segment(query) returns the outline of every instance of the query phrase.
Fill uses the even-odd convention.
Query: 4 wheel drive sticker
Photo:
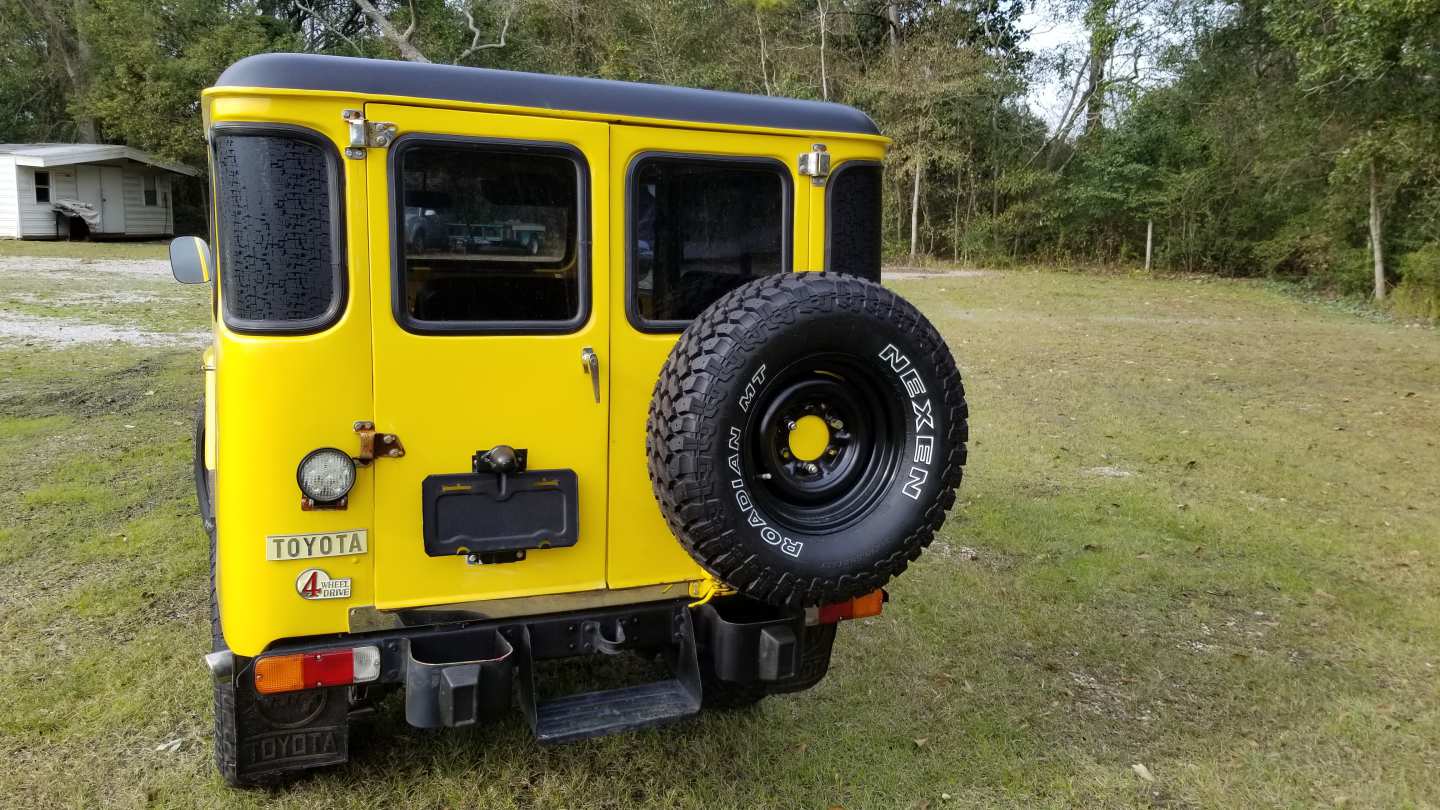
[[[784,553],[797,559],[800,555],[804,544],[782,535],[759,514],[749,494],[744,487],[745,483],[741,471],[739,451],[743,434],[740,428],[731,426],[729,435],[728,446],[732,452],[727,461],[728,466],[736,476],[731,483],[735,493],[736,502],[750,527],[758,529],[761,539],[769,545],[776,546]]]
[[[323,569],[313,568],[304,571],[297,577],[296,584],[297,591],[302,598],[313,600],[349,598],[351,594],[351,578],[332,579]]]
[[[367,552],[367,531],[362,529],[342,531],[322,534],[271,535],[266,537],[266,560],[278,561],[362,554]]]
[[[918,371],[907,356],[903,354],[892,344],[888,344],[879,352],[879,357],[888,363],[910,396],[916,434],[911,466],[907,474],[907,481],[903,488],[904,494],[914,500],[920,500],[922,487],[927,481],[933,459],[935,422],[930,398],[920,398],[927,393],[927,389]]]

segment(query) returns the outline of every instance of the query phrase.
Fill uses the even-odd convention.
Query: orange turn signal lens
[[[857,619],[880,615],[883,609],[885,594],[883,590],[877,590],[863,596],[857,597],[851,600],[852,608],[851,619]]]
[[[845,601],[820,606],[818,610],[818,623],[823,624],[834,623],[842,620],[864,618],[878,615],[882,612],[885,594],[882,588],[868,594]]]
[[[305,688],[303,668],[303,653],[262,658],[255,663],[254,680],[257,693],[270,694],[300,690]]]

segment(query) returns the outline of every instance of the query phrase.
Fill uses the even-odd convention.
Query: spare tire
[[[854,276],[807,272],[780,274],[748,283],[722,296],[689,325],[668,357],[658,379],[649,414],[647,452],[653,490],[669,526],[688,552],[717,579],[752,597],[785,607],[837,602],[876,590],[903,570],[932,541],[954,501],[966,458],[967,410],[961,378],[949,348],[934,327],[913,305],[877,284]]]

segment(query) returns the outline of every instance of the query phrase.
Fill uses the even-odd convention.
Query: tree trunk
[[[756,23],[759,36],[760,58],[760,65],[763,87],[767,96],[772,95],[767,62],[767,52],[764,27],[759,4],[754,9]]]
[[[821,80],[822,99],[829,101],[826,57],[827,39],[827,19],[828,13],[823,0],[817,0],[817,8],[819,21],[820,41],[819,56]]]
[[[95,118],[84,110],[85,95],[89,85],[92,60],[90,44],[79,28],[79,18],[86,10],[89,0],[75,0],[72,4],[72,21],[75,26],[74,45],[75,72],[70,75],[75,93],[81,100],[81,112],[74,114],[79,141],[85,143],[95,143],[99,141],[98,128]]]
[[[1377,171],[1376,160],[1372,157],[1369,163],[1369,232],[1373,256],[1374,282],[1374,297],[1376,301],[1383,301],[1386,295],[1386,283],[1383,244],[1383,223],[1379,197],[1379,176]]]
[[[79,31],[79,20],[87,12],[89,0],[71,0],[68,20],[64,14],[62,4],[51,0],[21,0],[21,7],[44,26],[46,49],[51,58],[58,63],[68,82],[66,90],[72,122],[76,129],[76,140],[86,143],[98,142],[98,129],[96,119],[85,110],[86,94],[90,79],[91,62],[89,45]]]
[[[892,59],[898,59],[899,31],[899,21],[897,5],[893,0],[886,3],[885,12],[887,21],[889,25],[889,35]]]
[[[1099,131],[1103,125],[1103,113],[1105,102],[1105,72],[1114,44],[1114,36],[1108,21],[1108,13],[1114,5],[1114,0],[1094,0],[1086,15],[1090,30],[1089,51],[1087,62],[1087,83],[1085,95],[1085,123],[1083,134],[1090,135]]]
[[[910,223],[910,258],[913,262],[917,256],[918,242],[919,208],[921,192],[921,187],[924,163],[917,159],[915,168]]]
[[[952,212],[951,235],[951,249],[952,263],[959,263],[960,226],[961,214],[960,215],[963,180],[961,172],[958,168],[955,174],[955,183]]]
[[[1153,227],[1153,219],[1147,221],[1147,227],[1145,249],[1145,264],[1144,269],[1147,274],[1151,271],[1152,263]]]
[[[410,42],[409,37],[415,27],[413,18],[409,29],[403,33],[397,30],[384,13],[379,10],[370,0],[353,0],[361,9],[375,24],[384,38],[398,51],[403,58],[409,61],[423,63],[430,63],[429,59]]]

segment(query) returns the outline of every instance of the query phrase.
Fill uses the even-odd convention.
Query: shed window
[[[418,331],[472,332],[495,331],[562,331],[578,328],[586,313],[580,207],[583,170],[575,155],[561,148],[422,140],[401,145],[395,218],[400,296],[395,305],[401,322]]]
[[[152,207],[158,205],[157,182],[155,175],[148,174],[143,176],[143,189],[144,205]]]
[[[241,332],[313,331],[332,322],[342,307],[344,289],[342,233],[338,162],[332,147],[317,135],[286,129],[282,135],[271,129],[219,131],[215,139],[217,237],[221,292],[227,324]]]
[[[50,171],[34,171],[35,187],[35,202],[48,204],[51,200],[50,193]]]
[[[662,329],[679,328],[727,292],[751,280],[788,269],[789,174],[780,164],[769,162],[661,156],[642,159],[633,169],[630,192],[630,313],[637,326]]]
[[[829,181],[827,192],[827,221],[826,268],[833,272],[852,274],[880,281],[882,248],[881,239],[882,212],[881,205],[882,176],[880,166],[872,163],[843,163]]]

